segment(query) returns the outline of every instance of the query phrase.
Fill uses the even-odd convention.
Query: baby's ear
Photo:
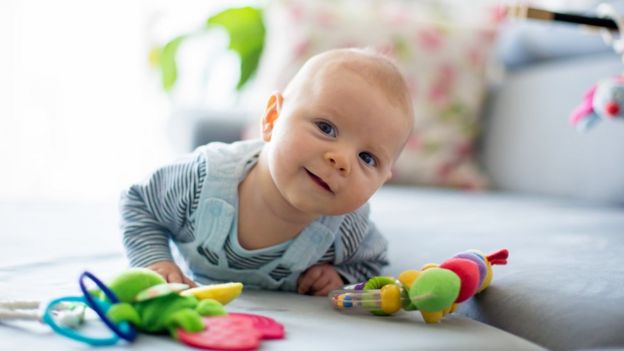
[[[275,123],[278,118],[281,111],[281,107],[283,102],[283,97],[281,93],[275,92],[269,98],[263,115],[262,122],[262,137],[265,142],[270,141],[272,133]]]

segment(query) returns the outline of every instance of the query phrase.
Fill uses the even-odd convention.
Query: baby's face
[[[402,148],[411,128],[408,113],[387,98],[386,94],[349,70],[342,69],[327,73],[297,93],[285,97],[279,116],[272,127],[267,146],[268,166],[273,180],[280,193],[292,206],[310,214],[325,215],[337,215],[351,212],[362,206],[391,175],[391,169]]]

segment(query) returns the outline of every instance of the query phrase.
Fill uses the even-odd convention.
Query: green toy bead
[[[395,280],[393,277],[383,276],[377,276],[370,279],[366,283],[363,288],[365,290],[369,290],[380,289],[384,286],[388,284],[395,284]],[[372,310],[371,313],[377,316],[387,316],[389,315],[381,310]],[[377,306],[372,306],[375,307]]]
[[[434,312],[442,310],[452,305],[459,293],[461,282],[458,276],[450,270],[438,268],[432,268],[423,271],[413,283],[409,292],[409,296],[412,303],[420,310],[428,312]]]

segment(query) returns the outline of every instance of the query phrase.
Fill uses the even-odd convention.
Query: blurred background
[[[519,4],[510,0],[78,0],[0,0],[0,298],[35,298],[76,289],[74,276],[86,269],[108,275],[126,266],[119,227],[118,199],[121,192],[166,163],[209,141],[232,141],[257,135],[262,108],[269,93],[282,89],[297,69],[313,54],[337,47],[372,47],[393,59],[405,76],[414,103],[415,128],[393,171],[393,179],[371,199],[371,218],[389,240],[390,274],[414,268],[414,262],[436,262],[452,253],[475,247],[487,251],[505,247],[512,251],[513,263],[497,272],[497,286],[488,289],[489,301],[474,308],[482,321],[552,349],[591,349],[622,344],[622,307],[624,240],[624,126],[621,118],[602,121],[586,133],[578,132],[568,121],[571,112],[585,102],[583,95],[603,79],[623,74],[623,59],[604,41],[599,30],[558,22],[507,17],[504,6]],[[619,16],[624,16],[624,0],[531,0],[522,4],[555,11],[596,16],[599,3],[611,4]],[[31,349],[30,342],[47,343],[52,339],[10,328],[3,340],[14,345],[0,349]]]
[[[288,75],[314,50],[350,44],[349,40],[325,45],[322,36],[314,31],[326,25],[324,36],[335,29],[333,21],[339,21],[354,32],[364,34],[365,39],[352,43],[365,46],[367,35],[374,42],[377,29],[364,22],[380,10],[381,2],[367,1],[368,11],[354,1],[340,1],[339,11],[330,0],[310,7],[301,1],[153,1],[5,0],[0,3],[0,162],[0,202],[42,201],[47,202],[115,202],[122,189],[146,176],[154,168],[193,148],[200,141],[196,134],[203,128],[209,135],[216,125],[235,137],[246,132],[238,127],[258,113],[264,97],[270,90],[284,84]],[[506,25],[493,9],[506,3],[482,0],[467,7],[456,1],[457,8],[446,6],[451,2],[419,1],[393,1],[394,5],[382,9],[394,17],[398,3],[429,7],[427,12],[414,7],[420,19],[437,21],[440,14],[470,29],[480,22],[485,28],[479,35],[491,38],[478,45],[493,47],[492,53],[473,50],[474,57],[489,64],[478,67],[479,84],[483,85],[486,70],[489,84],[509,71],[528,62],[543,60],[574,50],[576,40],[583,41],[582,52],[610,51],[598,36],[577,35],[577,28],[567,30],[557,41],[539,42],[535,38],[552,31],[552,26],[532,32],[530,27],[519,35],[513,31],[498,31]],[[258,71],[240,89],[241,54],[227,49],[230,34],[223,22],[209,31],[202,31],[208,18],[227,9],[245,6],[273,9],[262,13],[268,29],[264,53]],[[466,188],[484,188],[488,183],[476,179],[471,168],[462,166],[457,176],[446,183],[417,179],[413,184],[438,185]],[[584,11],[595,8],[597,1],[544,1],[533,2],[544,8],[571,11]],[[308,41],[287,40],[281,42],[272,36],[290,34],[294,19],[306,26]],[[389,52],[405,62],[414,60],[401,42],[396,40]],[[477,113],[482,95],[471,97],[463,108]],[[421,37],[430,46],[439,41],[436,33],[453,33],[444,29]],[[284,64],[287,49],[299,52],[297,59]],[[254,58],[245,53],[247,69],[255,70]],[[290,72],[268,83],[266,77],[276,75],[275,70]],[[289,12],[291,23],[286,23],[276,7]],[[175,59],[175,84],[171,83],[171,56]],[[182,35],[185,43],[176,47],[175,39]],[[553,43],[562,45],[555,54]],[[470,179],[458,184],[457,177]],[[397,16],[397,28],[404,28]],[[438,168],[447,170],[453,163]],[[497,56],[498,60],[489,61],[490,56]],[[570,110],[577,101],[569,101]],[[414,140],[413,146],[423,141]]]
[[[150,51],[179,34],[193,31],[204,23],[209,15],[229,6],[237,6],[237,1],[95,1],[61,0],[52,2],[41,0],[10,0],[0,2],[0,87],[0,201],[72,201],[77,200],[100,201],[116,201],[121,189],[142,178],[151,170],[169,160],[182,150],[171,140],[172,96],[162,88],[160,74],[150,62]],[[195,105],[208,104],[215,108],[230,107],[233,103],[238,69],[236,55],[225,50],[228,42],[226,33],[218,32],[208,39],[215,45],[204,45],[192,55],[185,55],[184,68],[191,70],[198,60],[213,60],[220,69],[211,72],[212,80],[200,84],[221,84],[204,101],[200,96],[202,89],[195,89],[198,80],[185,83],[182,94],[177,92],[178,105]],[[192,44],[185,48],[193,51]]]

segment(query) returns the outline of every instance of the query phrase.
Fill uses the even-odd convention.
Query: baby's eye
[[[320,122],[316,122],[316,124],[320,131],[325,134],[330,136],[335,137],[336,135],[336,131],[335,129],[330,123],[322,121],[318,121]]]
[[[359,157],[369,166],[375,167],[377,165],[377,161],[375,159],[373,155],[368,152],[361,152],[360,154],[359,152]]]

